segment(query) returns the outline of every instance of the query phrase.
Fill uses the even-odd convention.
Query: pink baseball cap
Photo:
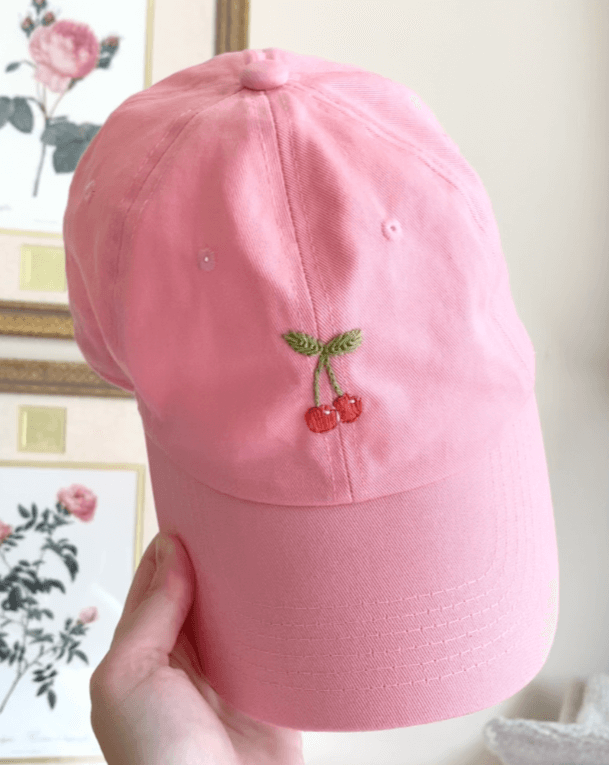
[[[367,731],[412,726],[467,715],[500,703],[525,687],[542,670],[554,639],[558,615],[558,557],[551,492],[535,393],[535,350],[515,308],[492,205],[482,183],[427,106],[403,84],[350,65],[273,48],[225,53],[172,75],[125,100],[108,118],[79,161],[72,180],[63,226],[69,296],[77,343],[90,366],[105,380],[134,394],[142,418],[159,530],[179,536],[196,570],[196,594],[190,616],[205,677],[225,701],[257,720],[302,731]]]

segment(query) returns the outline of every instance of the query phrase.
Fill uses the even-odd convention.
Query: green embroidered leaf
[[[315,338],[302,332],[290,332],[282,336],[293,350],[304,355],[313,356],[320,354],[323,349],[323,345]]]
[[[352,352],[358,348],[362,341],[361,330],[359,329],[355,329],[337,336],[329,341],[326,345],[326,349],[330,356],[341,355]]]

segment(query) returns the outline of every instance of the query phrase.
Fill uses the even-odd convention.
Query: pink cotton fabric
[[[78,163],[63,224],[67,275],[76,340],[90,366],[104,379],[135,394],[144,429],[159,529],[179,535],[196,569],[195,630],[204,673],[223,698],[256,719],[301,730],[364,731],[416,725],[468,714],[495,705],[522,689],[542,668],[554,639],[558,615],[558,559],[550,487],[535,394],[535,351],[515,308],[492,205],[480,180],[427,107],[406,86],[357,68],[274,48],[223,54],[184,70],[130,97],[112,113]],[[324,343],[358,327],[363,341],[355,351],[329,359],[340,389],[363,403],[360,417],[321,434],[308,429],[304,415],[314,404],[314,371],[318,358],[295,353],[283,335],[303,332]],[[324,370],[318,380],[323,405],[331,408],[336,392]],[[281,84],[264,89],[266,60]]]

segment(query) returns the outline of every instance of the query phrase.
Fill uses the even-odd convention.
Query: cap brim
[[[536,399],[533,394],[518,420],[506,428],[503,442],[484,456],[475,467],[418,489],[356,504],[313,507],[267,505],[226,496],[192,479],[146,436],[159,530],[178,534],[197,572],[192,628],[205,677],[222,698],[255,720],[304,731],[369,731],[418,725],[466,715],[496,705],[524,688],[541,671],[553,643],[558,617],[558,554],[549,479]]]

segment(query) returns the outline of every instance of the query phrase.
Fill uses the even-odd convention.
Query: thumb
[[[159,657],[159,663],[172,652],[193,600],[195,587],[194,572],[188,554],[176,535],[163,535],[159,533],[150,544],[141,560],[137,570],[120,620],[116,628],[111,648],[114,653],[143,653]]]

